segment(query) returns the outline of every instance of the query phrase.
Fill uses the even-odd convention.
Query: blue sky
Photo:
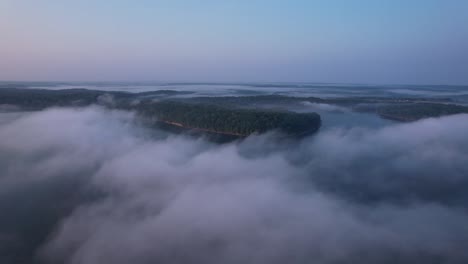
[[[468,84],[468,1],[462,0],[284,0],[207,0],[203,1],[187,0],[148,1],[120,0],[107,1],[83,0],[0,0],[0,80],[121,81],[226,81],[311,82],[417,84]]]

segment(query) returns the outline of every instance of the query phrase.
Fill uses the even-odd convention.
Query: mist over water
[[[468,257],[465,246],[468,242],[468,197],[465,187],[468,183],[468,115],[458,115],[403,124],[388,124],[384,126],[329,129],[299,141],[279,141],[276,134],[254,135],[244,140],[220,145],[198,138],[174,135],[146,128],[133,113],[92,106],[84,108],[55,108],[9,118],[8,114],[0,114],[0,140],[0,259],[2,263],[241,263],[467,263]]]

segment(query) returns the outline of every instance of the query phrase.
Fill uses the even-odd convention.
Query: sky
[[[80,1],[62,0],[0,0],[0,80],[35,81],[158,81],[199,82],[309,82],[411,84],[468,84],[468,1],[462,0],[288,0],[208,0],[204,1],[188,0],[151,1],[147,0]]]

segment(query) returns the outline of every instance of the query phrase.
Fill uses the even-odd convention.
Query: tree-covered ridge
[[[176,101],[167,99],[172,95],[185,94],[187,92],[175,92],[159,91],[139,93],[111,92],[81,89],[58,90],[0,88],[0,105],[10,105],[19,107],[24,110],[40,110],[48,107],[83,106],[94,104],[100,104],[108,107],[135,111],[143,116],[156,119],[167,124],[184,128],[236,136],[246,136],[255,132],[260,133],[276,129],[291,135],[304,135],[317,131],[321,124],[320,115],[313,113],[303,114],[284,111],[272,111],[252,109],[240,109],[232,105],[228,107],[223,107],[215,103],[216,99],[214,97],[211,103],[202,103],[194,101]]]
[[[0,104],[15,105],[28,110],[38,110],[49,107],[56,106],[80,106],[92,104],[97,102],[99,97],[104,94],[104,92],[91,90],[81,89],[57,90],[27,89],[4,88],[0,88]],[[114,93],[117,97],[120,93]]]
[[[262,95],[260,96],[226,97],[202,97],[186,99],[186,100],[220,105],[241,106],[245,106],[254,108],[262,106],[279,106],[286,107],[298,104],[304,102],[333,105],[347,108],[353,111],[362,112],[374,113],[378,115],[382,118],[398,121],[414,121],[425,118],[443,116],[464,113],[468,113],[468,106],[455,104],[451,98],[422,98],[400,97],[346,97],[328,98],[306,97],[292,97],[277,95]]]
[[[322,123],[319,115],[315,113],[298,113],[283,111],[269,111],[250,109],[226,108],[209,104],[193,104],[174,101],[163,101],[161,102],[154,102],[142,103],[137,107],[137,111],[146,116],[156,117],[159,121],[178,126],[188,128],[192,128],[211,132],[241,136],[246,136],[255,133],[262,133],[271,130],[277,129],[285,133],[292,135],[303,135],[316,132]]]
[[[166,116],[176,117],[178,121],[172,123],[179,123],[186,127],[191,127],[203,130],[230,131],[234,134],[244,135],[255,131],[260,132],[281,127],[284,132],[300,131],[301,122],[302,118],[300,114],[284,112],[286,110],[303,106],[305,102],[316,104],[327,104],[347,108],[353,111],[373,113],[383,118],[401,121],[415,121],[423,118],[434,117],[463,113],[468,113],[468,106],[456,104],[455,99],[437,97],[431,98],[413,97],[338,97],[334,98],[298,97],[279,95],[236,96],[207,97],[187,96],[194,92],[186,91],[160,90],[137,93],[80,89],[52,90],[17,88],[11,84],[0,86],[0,110],[5,109],[41,110],[48,107],[65,106],[84,106],[92,104],[98,104],[113,108],[133,110],[139,112],[147,112],[149,116],[165,113]],[[172,112],[165,108],[165,104],[177,105]],[[286,120],[280,121],[281,117],[285,117],[289,120],[299,119],[288,124]],[[164,104],[153,104],[153,101],[169,101]],[[189,112],[182,114],[177,112],[183,108]],[[243,120],[244,124],[239,124],[239,120]],[[221,114],[214,114],[210,112],[218,112]],[[246,109],[241,111],[240,107]],[[208,124],[212,124],[211,128]]]
[[[424,118],[433,117],[437,117],[456,114],[464,113],[468,113],[468,107],[464,106],[447,104],[423,103],[413,103],[411,104],[391,105],[383,106],[378,108],[377,112],[381,117],[398,121],[413,121],[418,120]]]
[[[204,97],[197,97],[185,99],[191,101],[225,104],[282,104],[302,102],[305,101],[313,103],[323,103],[350,107],[361,104],[368,104],[391,103],[395,104],[417,102],[431,102],[436,103],[438,102],[449,103],[453,101],[449,98],[422,98],[400,97],[331,97],[327,98],[311,97],[299,97],[279,95],[272,94],[272,95],[237,96]]]

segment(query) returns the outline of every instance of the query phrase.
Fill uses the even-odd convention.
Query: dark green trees
[[[193,128],[212,132],[229,134],[241,136],[246,136],[253,133],[262,133],[267,131],[276,129],[288,134],[295,135],[303,135],[315,132],[318,130],[321,124],[320,116],[315,113],[301,113],[287,112],[283,111],[279,112],[250,109],[226,108],[208,104],[197,104],[185,103],[174,101],[155,102],[145,103],[138,106],[138,111],[146,116],[156,117],[159,121],[188,128]]]

